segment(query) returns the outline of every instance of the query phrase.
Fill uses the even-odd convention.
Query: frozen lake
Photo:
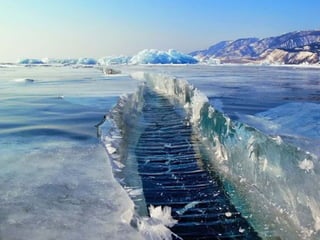
[[[32,67],[10,66],[0,67],[0,235],[2,239],[143,239],[143,237],[130,223],[135,207],[128,194],[113,176],[112,165],[95,127],[117,103],[120,96],[130,93],[135,93],[140,82],[129,76],[138,71],[161,74],[156,81],[161,81],[163,74],[187,80],[207,96],[210,104],[234,121],[242,122],[258,129],[281,144],[277,149],[282,149],[282,144],[290,143],[290,150],[299,147],[304,152],[309,152],[310,159],[303,160],[292,163],[281,163],[278,167],[283,173],[277,172],[274,182],[281,183],[294,189],[280,193],[270,188],[275,193],[273,210],[266,218],[266,222],[279,214],[280,219],[283,212],[294,219],[288,230],[297,225],[301,227],[296,234],[283,232],[272,225],[258,226],[264,235],[296,236],[296,240],[303,236],[307,239],[319,238],[320,222],[319,190],[316,184],[319,180],[320,106],[320,70],[302,68],[251,66],[203,66],[197,65],[175,66],[146,66],[123,66],[119,67],[123,74],[105,76],[98,68],[48,67]],[[254,183],[248,178],[249,184],[255,184],[257,188],[271,177],[264,171],[256,171]],[[297,177],[296,182],[288,176],[289,172],[282,171],[287,167]],[[261,189],[263,197],[268,197],[266,189]],[[304,191],[298,196],[294,195],[301,187]],[[233,148],[232,144],[226,141],[226,146]],[[108,130],[108,122],[103,126]],[[269,169],[267,165],[261,169]]]

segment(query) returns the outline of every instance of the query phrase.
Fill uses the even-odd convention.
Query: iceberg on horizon
[[[26,59],[20,59],[16,62],[19,64],[44,64],[44,62],[42,60],[38,59],[24,58]]]
[[[191,56],[180,52],[176,50],[171,49],[167,51],[163,51],[154,49],[145,49],[141,51],[137,54],[138,55],[133,56],[130,61],[130,64],[193,64],[198,63],[198,60],[197,60]]]
[[[109,65],[130,64],[134,65],[143,64],[194,64],[198,63],[198,60],[191,56],[172,49],[165,51],[154,49],[144,49],[132,57],[120,55],[121,56],[106,56],[98,60],[99,65]]]
[[[46,64],[53,65],[57,64],[68,65],[77,65],[75,64],[84,65],[96,65],[98,61],[93,58],[50,58],[36,59],[30,58],[26,58],[17,61],[17,64],[24,64],[31,65]]]
[[[77,64],[86,65],[95,65],[97,64],[97,60],[96,60],[93,58],[80,58],[79,60],[78,58]]]
[[[106,56],[99,59],[89,58],[65,58],[67,59],[59,58],[48,58],[38,59],[26,58],[18,61],[17,64],[51,64],[74,65],[121,65],[126,64],[130,65],[147,64],[195,64],[199,62],[196,58],[173,49],[166,51],[154,49],[144,49],[132,57],[123,55],[117,56]]]

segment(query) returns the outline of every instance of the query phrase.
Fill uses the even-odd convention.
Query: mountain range
[[[232,41],[222,41],[209,47],[208,49],[191,52],[190,54],[201,61],[207,61],[210,59],[217,59],[223,63],[268,63],[291,64],[301,64],[305,63],[312,64],[319,63],[320,53],[320,30],[314,30],[312,31],[297,31],[288,33],[278,36],[270,37],[261,39],[257,38],[243,38]]]

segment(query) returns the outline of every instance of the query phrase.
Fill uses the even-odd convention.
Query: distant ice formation
[[[16,63],[21,64],[49,64],[74,65],[78,64],[79,65],[112,65],[131,64],[135,65],[140,64],[195,64],[199,62],[197,59],[191,56],[172,49],[165,51],[153,49],[146,49],[141,51],[132,57],[123,55],[117,56],[106,56],[101,58],[97,60],[93,58],[88,58],[72,59],[74,58],[66,59],[49,58],[39,59],[30,59],[28,58],[20,60]]]
[[[115,65],[128,64],[131,58],[132,57],[126,56],[120,55],[122,56],[106,56],[99,59],[98,62],[101,65]]]
[[[137,55],[133,56],[130,61],[131,64],[193,64],[198,63],[198,60],[189,55],[184,54],[175,50],[171,49],[167,51],[163,51],[152,49],[147,49],[140,51]]]
[[[221,60],[220,59],[213,56],[210,57],[197,55],[193,57],[196,59],[197,59],[198,62],[202,64],[215,65],[221,64]]]
[[[47,64],[55,64],[70,65],[77,64],[78,60],[79,59],[73,58],[60,59],[54,58],[46,58],[42,59],[43,62]]]
[[[65,58],[67,59],[59,58],[50,58],[36,59],[26,58],[17,61],[17,64],[28,65],[39,65],[43,64],[50,65],[77,65],[75,64],[84,65],[96,65],[98,61],[93,58],[78,58],[80,59],[74,58]]]
[[[80,58],[79,60],[78,58],[77,64],[86,65],[95,65],[97,64],[97,60],[96,60],[93,58]]]
[[[39,59],[35,59],[25,58],[26,59],[22,59],[18,60],[18,62],[16,63],[21,64],[44,64],[44,63],[43,61]]]
[[[171,49],[167,51],[163,51],[154,49],[146,49],[141,51],[132,57],[124,56],[107,56],[102,58],[98,60],[98,63],[102,65],[128,64],[134,64],[132,65],[143,64],[193,64],[198,63],[198,60],[189,55],[187,55],[176,50]]]

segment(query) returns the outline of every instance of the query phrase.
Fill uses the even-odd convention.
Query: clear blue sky
[[[320,29],[320,0],[176,0],[0,0],[0,61],[14,61],[20,58],[28,57],[32,58],[55,57],[100,57],[110,55],[132,55],[145,48],[153,48],[166,50],[172,48],[185,52],[206,48],[211,45],[222,40],[230,40],[243,37],[264,37],[277,35],[287,32],[298,30]]]

